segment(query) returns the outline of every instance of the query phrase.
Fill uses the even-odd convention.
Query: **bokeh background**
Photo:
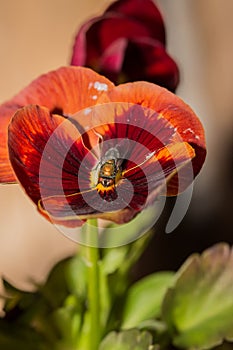
[[[168,51],[178,63],[181,73],[181,81],[177,92],[196,112],[205,126],[208,150],[208,156],[204,168],[195,183],[192,201],[185,219],[173,233],[165,234],[166,221],[173,204],[172,200],[168,201],[166,210],[155,228],[155,234],[152,242],[135,269],[136,276],[160,269],[177,269],[190,253],[204,249],[219,241],[233,242],[232,217],[233,189],[232,185],[233,159],[233,25],[232,17],[233,9],[233,0],[224,0],[224,6],[222,0],[159,0],[155,2],[163,14],[167,30]],[[58,0],[54,1],[38,0],[0,0],[0,103],[10,98],[39,75],[69,63],[75,34],[82,23],[93,16],[100,14],[111,1],[107,0]],[[21,289],[31,289],[33,280],[41,282],[45,279],[51,267],[62,258],[68,256],[76,251],[77,245],[59,232],[37,213],[36,209],[18,185],[0,185],[0,274]]]

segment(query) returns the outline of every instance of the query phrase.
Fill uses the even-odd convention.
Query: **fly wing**
[[[125,159],[127,159],[127,157],[129,150],[129,146],[130,142],[129,139],[120,139],[122,140],[116,139],[112,139],[107,141],[108,145],[106,144],[104,145],[103,150],[105,149],[106,151],[105,150],[104,154],[101,160],[101,163],[105,162],[108,160],[113,159],[115,160],[117,165],[120,166],[124,160]],[[107,146],[109,146],[109,148],[106,150],[106,145]]]

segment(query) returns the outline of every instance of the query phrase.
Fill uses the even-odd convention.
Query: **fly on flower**
[[[69,227],[81,226],[89,218],[96,217],[122,224],[128,222],[157,199],[161,195],[176,195],[185,189],[199,172],[205,159],[205,143],[202,125],[192,110],[176,96],[164,89],[151,83],[139,82],[124,84],[115,87],[110,81],[87,68],[75,67],[65,67],[41,76],[11,100],[0,106],[0,113],[5,124],[9,123],[8,137],[9,161],[7,164],[7,147],[2,140],[0,156],[6,165],[0,170],[1,181],[17,178],[42,215],[53,223]]]
[[[116,181],[116,177],[120,169],[117,162],[117,159],[111,157],[110,159],[103,163],[100,167],[99,173],[98,184],[101,184],[103,187],[108,188],[114,186]]]
[[[122,174],[122,164],[127,154],[129,145],[128,144],[128,138],[119,143],[116,147],[112,147],[108,149],[102,158],[97,167],[94,171],[94,182],[97,187],[97,189],[100,193],[104,189],[108,190],[115,187]]]

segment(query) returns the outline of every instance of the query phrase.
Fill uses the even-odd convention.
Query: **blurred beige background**
[[[181,67],[181,81],[177,94],[190,104],[205,125],[208,147],[208,157],[204,168],[195,185],[193,213],[196,217],[205,220],[205,216],[209,215],[223,205],[226,193],[232,196],[232,187],[229,193],[227,187],[227,152],[232,155],[233,98],[232,94],[233,78],[233,4],[233,0],[224,0],[224,6],[222,0],[159,0],[157,2],[164,16],[167,27],[168,49]],[[7,100],[39,75],[48,71],[69,63],[74,37],[81,23],[93,16],[101,13],[110,0],[58,0],[54,1],[36,0],[0,0],[0,102]],[[68,256],[77,249],[77,245],[65,237],[39,215],[34,207],[18,185],[0,186],[0,274],[21,288],[31,288],[30,280],[42,281],[52,265],[62,257]],[[223,219],[223,229],[225,224]]]

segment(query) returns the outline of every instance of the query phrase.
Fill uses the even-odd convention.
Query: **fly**
[[[116,177],[120,170],[117,159],[110,159],[105,162],[105,163],[101,165],[99,172],[99,176],[98,183],[100,183],[105,187],[109,187],[115,185],[115,181]]]
[[[96,168],[93,169],[92,178],[92,183],[96,185],[99,192],[100,187],[98,185],[98,184],[106,189],[113,187],[117,184],[121,177],[122,171],[122,164],[124,161],[128,151],[128,139],[123,139],[125,140],[120,141],[115,145],[106,150],[99,163]]]

